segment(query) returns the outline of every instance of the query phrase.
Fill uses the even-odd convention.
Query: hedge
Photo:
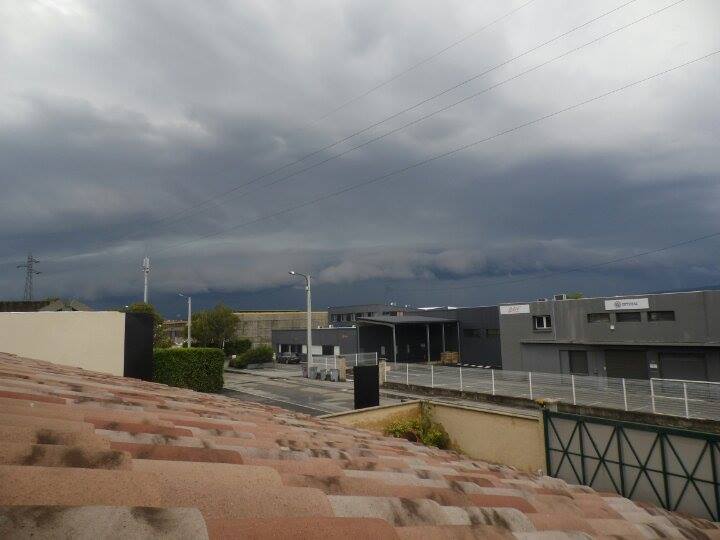
[[[224,383],[223,376],[225,355],[221,349],[213,348],[167,348],[167,349],[154,349],[154,381],[172,386],[186,388],[203,392],[221,392]]]

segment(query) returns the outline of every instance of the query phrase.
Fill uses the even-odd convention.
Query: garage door
[[[706,364],[705,355],[702,353],[662,353],[659,355],[661,375],[664,378],[673,379],[696,380],[707,380]]]
[[[643,350],[605,350],[605,356],[606,376],[616,378],[648,379],[646,352]]]

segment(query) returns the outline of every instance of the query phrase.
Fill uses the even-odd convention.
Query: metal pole
[[[685,407],[685,414],[686,418],[690,418],[689,409],[688,397],[687,392],[687,385],[684,381],[683,384],[684,401]]]
[[[445,330],[445,323],[442,323],[441,327],[442,329],[442,351],[445,352],[446,352]]]
[[[575,379],[574,374],[571,374],[572,392],[572,394],[573,404],[576,405],[576,396]]]
[[[529,378],[529,382],[530,398],[532,401],[533,397],[532,378],[532,372],[528,372]]]
[[[409,385],[409,364],[406,364],[406,385]]]
[[[434,388],[434,367],[435,366],[431,365],[431,388]]]
[[[628,405],[626,387],[626,383],[625,378],[622,378],[622,388],[623,392],[624,408],[625,411],[628,411]]]
[[[495,386],[495,376],[494,369],[491,369],[491,373],[492,389],[492,395],[495,395],[496,391]]]
[[[307,304],[307,356],[308,366],[310,366],[312,362],[312,319],[311,296],[311,278],[309,274],[305,276],[306,282]]]
[[[143,301],[146,305],[148,302],[148,278],[150,270],[150,261],[149,257],[144,257],[143,261],[142,268],[144,275],[144,286]]]
[[[394,324],[392,325],[393,339],[393,353],[395,361],[397,361],[397,349],[396,332],[396,328]]]
[[[656,409],[655,398],[654,387],[653,380],[651,377],[650,381],[651,399],[652,405],[652,409],[653,413],[656,413]]]
[[[429,324],[426,324],[426,337],[427,357],[427,361],[429,364],[431,360],[430,341],[430,335]]]
[[[462,372],[462,368],[460,365],[459,369],[460,383],[460,390],[462,393],[463,389],[463,383]]]
[[[192,347],[191,346],[192,340],[191,326],[192,328],[192,310],[191,297],[188,296],[188,313],[187,334],[188,348]]]

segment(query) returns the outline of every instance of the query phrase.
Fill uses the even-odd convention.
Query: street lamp
[[[188,311],[187,320],[187,340],[188,348],[192,347],[191,346],[191,327],[192,323],[191,320],[192,314],[192,310],[191,297],[187,296],[182,293],[177,293],[181,297],[187,298]]]
[[[298,273],[290,269],[289,274],[293,276],[301,276],[305,279],[306,283],[307,311],[307,354],[308,370],[312,363],[312,321],[311,298],[311,276],[307,274]]]

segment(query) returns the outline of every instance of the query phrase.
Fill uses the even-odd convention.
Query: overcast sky
[[[41,261],[35,296],[79,297],[98,307],[125,303],[142,297],[141,257],[152,257],[151,296],[169,315],[182,308],[177,290],[195,294],[202,304],[221,300],[242,308],[300,307],[304,294],[287,274],[289,267],[315,275],[316,306],[388,300],[421,305],[473,305],[540,297],[572,289],[596,296],[720,284],[720,236],[678,248],[582,272],[541,276],[626,256],[720,231],[720,55],[378,182],[312,203],[308,202],[493,135],[720,49],[720,3],[715,0],[688,0],[452,108],[305,172],[295,173],[514,76],[675,2],[638,0],[558,40],[302,162],[271,172],[474,76],[628,1],[537,0],[402,76],[328,116],[336,108],[527,2],[331,0],[144,1],[4,0],[0,10],[0,298],[21,298],[24,275],[16,268],[30,249]]]

